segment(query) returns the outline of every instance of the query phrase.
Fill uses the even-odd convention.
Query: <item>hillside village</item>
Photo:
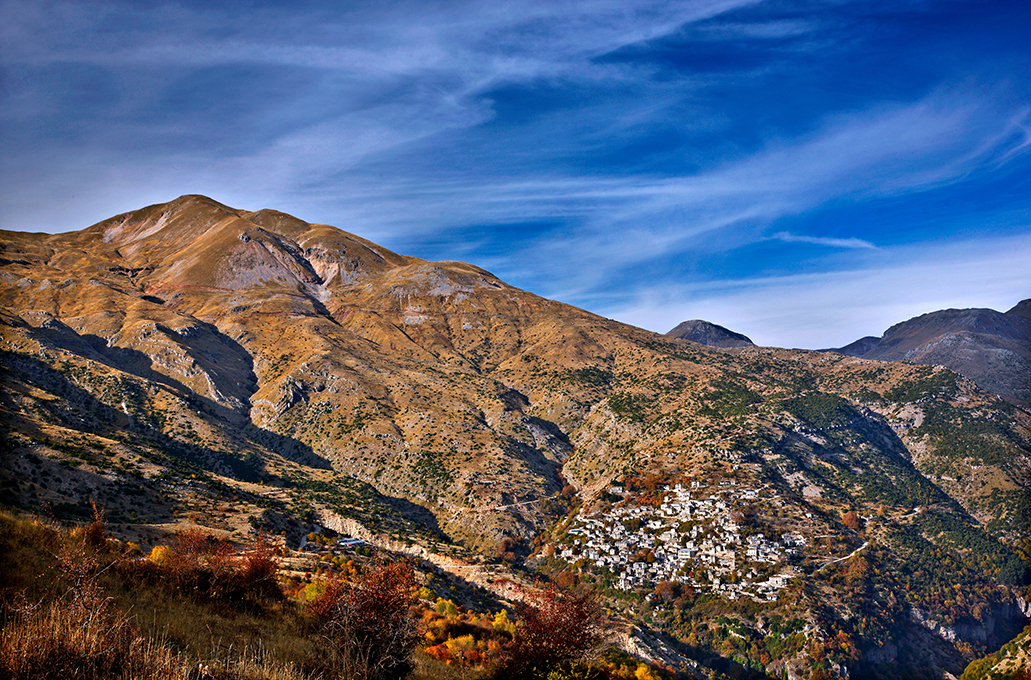
[[[702,481],[658,487],[665,493],[657,507],[636,504],[634,498],[620,486],[609,488],[609,494],[623,498],[604,513],[579,513],[565,534],[556,555],[565,561],[611,574],[613,587],[623,590],[648,589],[665,580],[688,584],[696,589],[717,592],[733,600],[742,596],[772,601],[799,571],[788,563],[796,560],[809,542],[799,533],[787,532],[776,538],[743,530],[731,514],[734,506],[760,501],[778,503],[777,495],[766,487],[754,488],[742,487],[733,479],[721,481],[719,487],[709,490]]]

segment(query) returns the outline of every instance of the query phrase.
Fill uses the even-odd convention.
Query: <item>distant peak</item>
[[[207,196],[196,194],[185,194],[165,204],[165,206],[170,208],[175,207],[183,207],[191,205],[202,204],[217,208],[235,212],[234,209]]]
[[[1019,302],[1012,308],[1006,312],[1006,315],[1018,316],[1024,318],[1031,319],[1031,298]]]
[[[673,329],[665,334],[667,336],[686,340],[709,346],[726,348],[755,346],[748,337],[707,321],[701,320],[689,320],[681,323]]]
[[[866,337],[833,351],[862,358],[883,361],[907,360],[918,364],[946,366],[971,379],[981,388],[1024,404],[1031,403],[1031,393],[1026,376],[1031,365],[1031,300],[1023,300],[1006,313],[986,308],[944,309],[920,315],[894,325],[887,329],[882,338]]]
[[[817,351],[834,352],[850,356],[860,357],[874,349],[880,342],[882,338],[875,336],[866,336],[843,347],[821,350]]]

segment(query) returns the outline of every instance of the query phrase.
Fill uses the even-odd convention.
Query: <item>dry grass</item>
[[[306,673],[292,663],[279,661],[263,646],[227,650],[222,658],[205,662],[194,662],[188,655],[171,651],[169,647],[143,635],[134,627],[129,617],[119,613],[100,615],[70,603],[53,603],[18,612],[0,634],[0,676],[12,680],[203,680],[319,680],[319,676]]]
[[[128,617],[104,609],[93,610],[74,602],[61,601],[17,611],[0,634],[0,675],[13,680],[40,680],[52,678],[66,678],[70,680],[147,680],[185,680],[190,676],[183,658],[164,647],[147,639],[131,626]]]
[[[41,598],[52,584],[53,555],[57,553],[63,540],[61,533],[36,518],[30,520],[16,519],[9,515],[0,513],[0,573],[4,574],[0,588],[0,605],[15,594],[21,594],[33,600]]]
[[[183,679],[188,680],[320,680],[315,647],[305,639],[304,623],[291,604],[280,597],[256,598],[252,596],[232,607],[223,598],[216,601],[184,595],[168,584],[137,578],[136,567],[145,563],[121,556],[118,544],[107,539],[101,517],[89,525],[69,531],[57,530],[36,519],[24,520],[0,513],[0,571],[5,577],[0,587],[0,678],[15,680]],[[260,552],[250,552],[241,560],[241,575],[259,584],[258,593],[269,594],[269,572]]]
[[[202,677],[220,680],[320,680],[322,676],[307,673],[298,668],[295,664],[278,660],[278,657],[262,644],[252,647],[246,647],[238,651],[229,648],[226,658],[214,663],[197,665]]]
[[[253,665],[258,658],[266,665],[311,669],[318,650],[306,633],[304,623],[293,604],[288,602],[263,611],[234,611],[221,606],[180,597],[160,587],[127,590],[117,594],[119,605],[127,609],[131,607],[140,630],[148,636],[167,640],[190,657],[224,669],[227,664],[241,662]]]
[[[144,680],[335,680],[362,676],[389,677],[407,671],[407,663],[371,676],[337,638],[322,636],[324,622],[306,613],[276,585],[273,556],[259,537],[247,551],[230,553],[227,546],[194,533],[182,533],[170,545],[168,558],[156,561],[126,552],[118,541],[108,538],[100,512],[93,523],[69,530],[59,529],[37,519],[20,519],[0,513],[0,615],[0,678],[15,680]],[[373,576],[401,575],[383,587],[401,599],[378,601],[378,589],[353,589],[348,593],[369,595],[354,602],[355,614],[371,632],[384,619],[414,625],[407,617],[412,582],[408,564],[377,568],[360,583],[368,583]],[[422,653],[415,660],[415,679],[466,680],[477,676],[472,671],[452,668]],[[376,648],[382,640],[361,638],[359,648]]]
[[[34,551],[54,558],[35,578],[48,593],[38,600],[30,600],[27,594],[31,589],[22,589],[5,611],[4,627],[0,633],[0,675],[19,680],[62,678],[73,680],[154,678],[158,680],[188,678],[183,661],[165,647],[149,640],[131,625],[131,618],[114,607],[103,586],[102,578],[113,563],[107,553],[108,544],[101,513],[97,509],[93,523],[66,533],[56,531],[38,522],[23,522],[4,517],[5,547],[27,559],[26,564],[11,563],[12,555],[6,554],[5,565],[16,584],[32,577],[25,567],[46,563],[45,558],[28,559]]]
[[[413,656],[414,668],[408,680],[479,680],[488,674],[483,669],[471,668],[462,666],[450,665],[425,653],[417,651]]]

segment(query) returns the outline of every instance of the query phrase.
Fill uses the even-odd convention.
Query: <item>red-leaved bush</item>
[[[518,607],[518,620],[508,656],[495,670],[494,677],[515,680],[546,677],[563,663],[590,660],[600,651],[607,638],[607,629],[603,616],[603,608],[596,592],[590,589],[564,590],[552,583],[544,588],[528,593]]]
[[[203,600],[252,605],[282,598],[283,594],[277,578],[280,563],[275,544],[260,531],[243,550],[238,550],[226,541],[194,528],[177,532],[170,546],[156,546],[147,560],[126,563],[125,569],[130,576],[164,583],[176,592]]]
[[[306,610],[315,620],[319,633],[327,643],[331,671],[339,676],[361,680],[386,680],[404,677],[412,668],[411,656],[419,637],[418,625],[409,608],[412,601],[411,591],[414,584],[414,572],[411,564],[400,562],[376,565],[351,580],[333,579],[327,582],[322,594],[307,603]]]

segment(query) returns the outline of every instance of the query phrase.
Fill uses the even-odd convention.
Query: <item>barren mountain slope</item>
[[[707,321],[699,320],[689,320],[681,323],[664,335],[669,337],[682,339],[713,347],[740,347],[753,346],[754,344],[748,337]]]
[[[905,360],[927,365],[944,365],[970,378],[985,390],[1012,398],[1026,405],[1031,402],[1031,321],[1026,315],[1027,304],[1021,303],[1004,314],[990,309],[949,309],[928,313],[891,326],[881,338],[864,338],[836,351],[853,356],[890,361]]]
[[[241,519],[294,532],[317,516],[343,527],[356,519],[430,551],[454,542],[494,556],[502,538],[523,539],[523,555],[536,545],[540,559],[580,521],[614,525],[619,484],[640,486],[643,499],[663,486],[695,482],[719,495],[740,487],[755,495],[730,500],[737,520],[751,535],[800,535],[810,542],[792,563],[683,574],[718,600],[728,574],[741,583],[778,568],[796,585],[767,611],[804,618],[817,636],[852,635],[862,654],[841,643],[842,664],[902,663],[900,674],[954,672],[1020,615],[1015,602],[1026,571],[1031,463],[1031,416],[945,368],[805,351],[754,347],[714,348],[637,329],[514,288],[474,265],[404,257],[346,232],[273,211],[241,212],[200,196],[187,196],[62,235],[0,234],[0,416],[4,463],[0,471],[0,501],[81,515],[90,496],[104,502],[123,528],[205,521],[227,532],[241,529]],[[866,590],[834,586],[866,546],[879,573]],[[810,668],[814,662],[796,649],[769,668]],[[893,656],[902,640],[919,639],[921,653],[906,660]],[[943,596],[942,583],[963,583],[968,601]],[[868,625],[905,611],[902,604],[925,618]],[[865,528],[842,521],[848,512],[868,519]],[[935,567],[923,561],[929,549],[941,556]],[[762,617],[746,624],[763,637]],[[687,521],[671,531],[701,529]],[[229,499],[246,510],[234,516]]]
[[[878,369],[875,381],[866,362],[795,351],[747,349],[730,354],[662,337],[515,289],[476,266],[453,262],[432,263],[401,256],[345,232],[272,211],[240,212],[198,195],[185,198],[121,215],[79,232],[56,236],[5,233],[2,302],[9,319],[4,332],[9,345],[39,351],[44,361],[71,361],[88,373],[102,371],[141,386],[154,422],[169,423],[176,417],[202,421],[206,436],[228,450],[240,431],[275,434],[274,439],[248,436],[255,446],[310,464],[326,465],[372,483],[382,492],[429,507],[447,532],[473,540],[495,540],[502,532],[525,533],[545,520],[537,500],[561,489],[566,479],[588,489],[601,489],[615,477],[640,467],[689,469],[710,464],[728,451],[747,456],[794,436],[795,421],[781,401],[802,391],[883,390],[921,378],[925,369],[898,365]],[[1026,484],[1007,459],[998,466],[1003,491]],[[960,384],[953,392],[972,406],[985,400]],[[899,407],[891,402],[879,409],[889,417]]]

